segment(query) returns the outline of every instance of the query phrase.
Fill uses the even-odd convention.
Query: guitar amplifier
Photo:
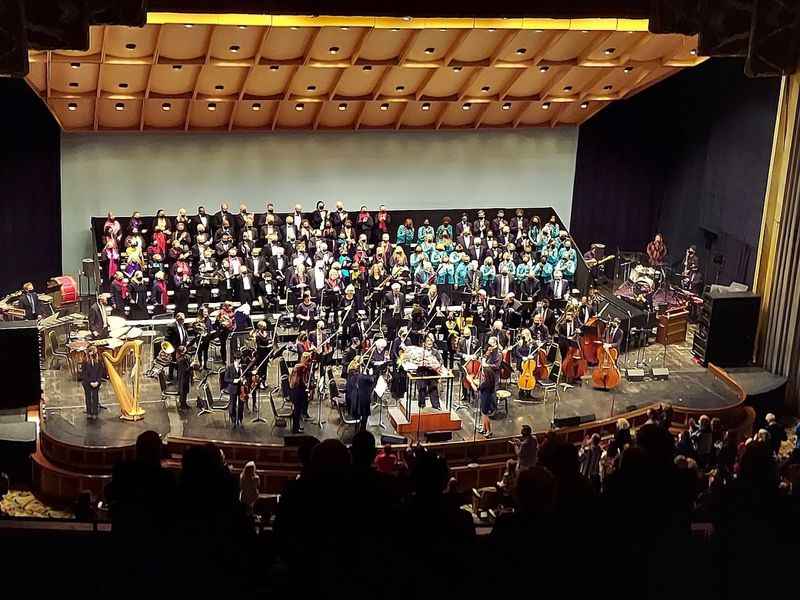
[[[678,310],[669,310],[658,316],[658,327],[656,339],[657,343],[664,345],[668,345],[681,343],[685,341],[688,327],[688,322],[689,312],[683,308]]]
[[[760,296],[749,292],[709,291],[705,293],[697,330],[694,336],[692,352],[706,367],[710,362],[722,367],[745,366],[752,361],[760,307]]]

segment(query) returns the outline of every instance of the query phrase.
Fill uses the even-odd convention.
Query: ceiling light
[[[582,30],[581,33],[583,34],[587,34],[590,32],[587,30]]]
[[[193,24],[185,24],[184,27],[187,28],[192,28],[193,26]]]
[[[580,104],[580,108],[583,109],[584,109],[588,108],[589,104],[588,102],[583,102]]]
[[[609,84],[608,84],[603,87],[603,90],[609,91],[609,90],[613,89],[613,85]]]
[[[512,104],[509,102],[505,102],[502,106],[502,110],[509,110],[512,108]]]
[[[535,32],[536,33],[538,34],[543,33],[543,30],[541,29],[536,29]]]
[[[116,103],[114,107],[116,111],[121,111],[125,109],[125,104],[120,102],[121,103]]]
[[[541,106],[542,109],[545,110],[549,110],[551,105],[550,102],[544,102]]]
[[[67,104],[67,109],[70,111],[76,111],[77,109],[78,104],[73,102]]]
[[[296,31],[300,28],[296,26],[292,26],[291,25],[290,30],[295,31]]]
[[[302,103],[297,103],[295,106],[295,110],[299,112],[299,111],[303,111],[304,107],[304,104]]]
[[[224,85],[220,84],[215,85],[215,91],[220,91],[224,90]]]
[[[129,50],[133,50],[137,47],[135,43],[128,43],[124,46]]]
[[[118,85],[119,88],[123,89],[127,89],[129,86],[129,84],[125,82],[120,82]]]
[[[611,47],[607,48],[603,51],[607,55],[615,54],[613,53],[617,50],[615,49],[617,48]]]
[[[454,72],[460,72],[463,68],[464,67],[458,66],[454,66],[453,69]]]
[[[695,48],[690,51],[690,55],[697,56],[698,52],[699,51]]]
[[[162,103],[161,107],[162,111],[167,111],[171,110],[171,104],[168,102],[164,102],[166,103]]]
[[[81,65],[81,64],[77,62],[72,62],[74,63],[70,63],[71,68],[76,69],[78,69]]]
[[[240,46],[235,44],[230,46],[229,47],[229,51],[233,53],[235,53],[239,52],[240,48]]]
[[[628,66],[624,68],[624,73],[629,73],[633,71],[633,67],[632,66]]]
[[[406,89],[405,88],[403,85],[399,85],[395,87],[395,91],[398,92],[402,92]]]
[[[563,87],[563,91],[567,92],[572,91],[573,87],[571,85],[567,85]]]
[[[79,87],[79,83],[77,82],[69,82],[68,86],[71,87]]]
[[[443,28],[439,28],[441,29],[438,31],[442,32],[446,32],[447,30]]]
[[[389,105],[388,103],[384,103],[380,105],[380,110],[385,111],[389,110]]]
[[[211,111],[215,111],[216,109],[216,103],[210,102],[207,106],[207,110]]]
[[[484,93],[488,93],[490,90],[490,86],[483,86],[481,89],[482,92]]]
[[[182,69],[182,65],[178,64],[173,64],[172,67],[173,70],[180,70]]]
[[[365,65],[362,67],[363,71],[370,71],[372,70],[372,66],[370,65]]]
[[[334,55],[338,53],[340,49],[338,46],[332,46],[328,50],[330,54]]]
[[[421,105],[421,110],[425,111],[429,111],[431,107],[430,103],[426,102]]]
[[[391,31],[394,32],[399,32],[399,29],[397,28],[392,28]]]
[[[492,33],[496,31],[494,28],[490,28],[486,30],[489,32]]]
[[[311,92],[317,90],[316,85],[312,84],[309,84],[306,89]]]
[[[466,111],[470,110],[471,106],[471,103],[464,103],[462,106],[462,110]]]
[[[338,106],[338,110],[341,111],[345,111],[347,108],[347,104],[345,103],[340,103]]]
[[[342,26],[341,28],[340,26],[340,30],[345,31],[349,30],[349,27],[345,26]]]
[[[547,65],[543,65],[539,67],[539,71],[543,73],[544,73],[548,71],[550,67]]]
[[[248,27],[245,25],[239,25],[238,28],[242,30],[246,29]]]
[[[261,104],[257,102],[251,105],[251,110],[255,111],[259,111],[261,108]]]
[[[278,71],[280,67],[278,66],[280,65],[270,65],[269,69],[272,71]]]
[[[411,21],[412,19],[412,17],[410,16],[406,16],[402,18],[405,21]]]
[[[519,48],[516,50],[516,54],[520,55],[524,55],[527,51],[527,49],[525,48]]]
[[[431,47],[429,47],[424,50],[425,54],[432,54],[435,52],[435,48]]]

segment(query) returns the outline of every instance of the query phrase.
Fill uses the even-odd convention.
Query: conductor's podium
[[[449,369],[438,375],[428,374],[418,374],[408,369],[406,396],[396,407],[389,408],[389,417],[396,432],[400,435],[414,435],[419,438],[423,433],[435,431],[459,431],[462,426],[461,418],[452,410],[454,375]],[[440,391],[440,409],[433,408],[430,403],[430,399],[426,399],[426,407],[419,409],[419,385],[431,381],[435,381]]]

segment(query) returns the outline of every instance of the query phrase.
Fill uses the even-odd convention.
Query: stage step
[[[405,435],[435,431],[459,431],[462,427],[462,421],[456,412],[444,410],[436,410],[429,406],[420,411],[416,403],[412,403],[411,415],[405,415],[403,403],[397,407],[389,408],[389,417],[396,432],[400,435]]]

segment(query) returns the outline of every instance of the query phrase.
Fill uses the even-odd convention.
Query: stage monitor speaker
[[[0,424],[0,472],[8,473],[13,483],[30,482],[31,470],[30,455],[36,451],[36,423],[25,421],[21,422]]]
[[[39,332],[35,321],[0,321],[0,363],[7,375],[3,392],[0,396],[0,410],[20,408],[38,404],[42,393],[41,381]]]
[[[576,427],[581,424],[581,416],[571,416],[569,417],[561,417],[553,419],[552,424],[554,428]]]
[[[387,444],[394,445],[398,445],[407,444],[407,438],[402,436],[393,435],[387,434],[382,434],[380,440],[381,447]]]
[[[643,369],[637,368],[629,368],[626,372],[626,377],[628,381],[639,382],[643,381],[645,377],[645,373]]]
[[[669,369],[662,367],[654,367],[652,370],[653,379],[658,380],[669,380]]]
[[[425,438],[426,442],[430,443],[452,441],[452,431],[432,431],[425,433]]]
[[[747,366],[752,361],[760,306],[760,296],[747,292],[733,292],[722,290],[713,290],[705,293],[704,302],[697,329],[694,335],[692,352],[706,367],[709,362],[721,367]]]

